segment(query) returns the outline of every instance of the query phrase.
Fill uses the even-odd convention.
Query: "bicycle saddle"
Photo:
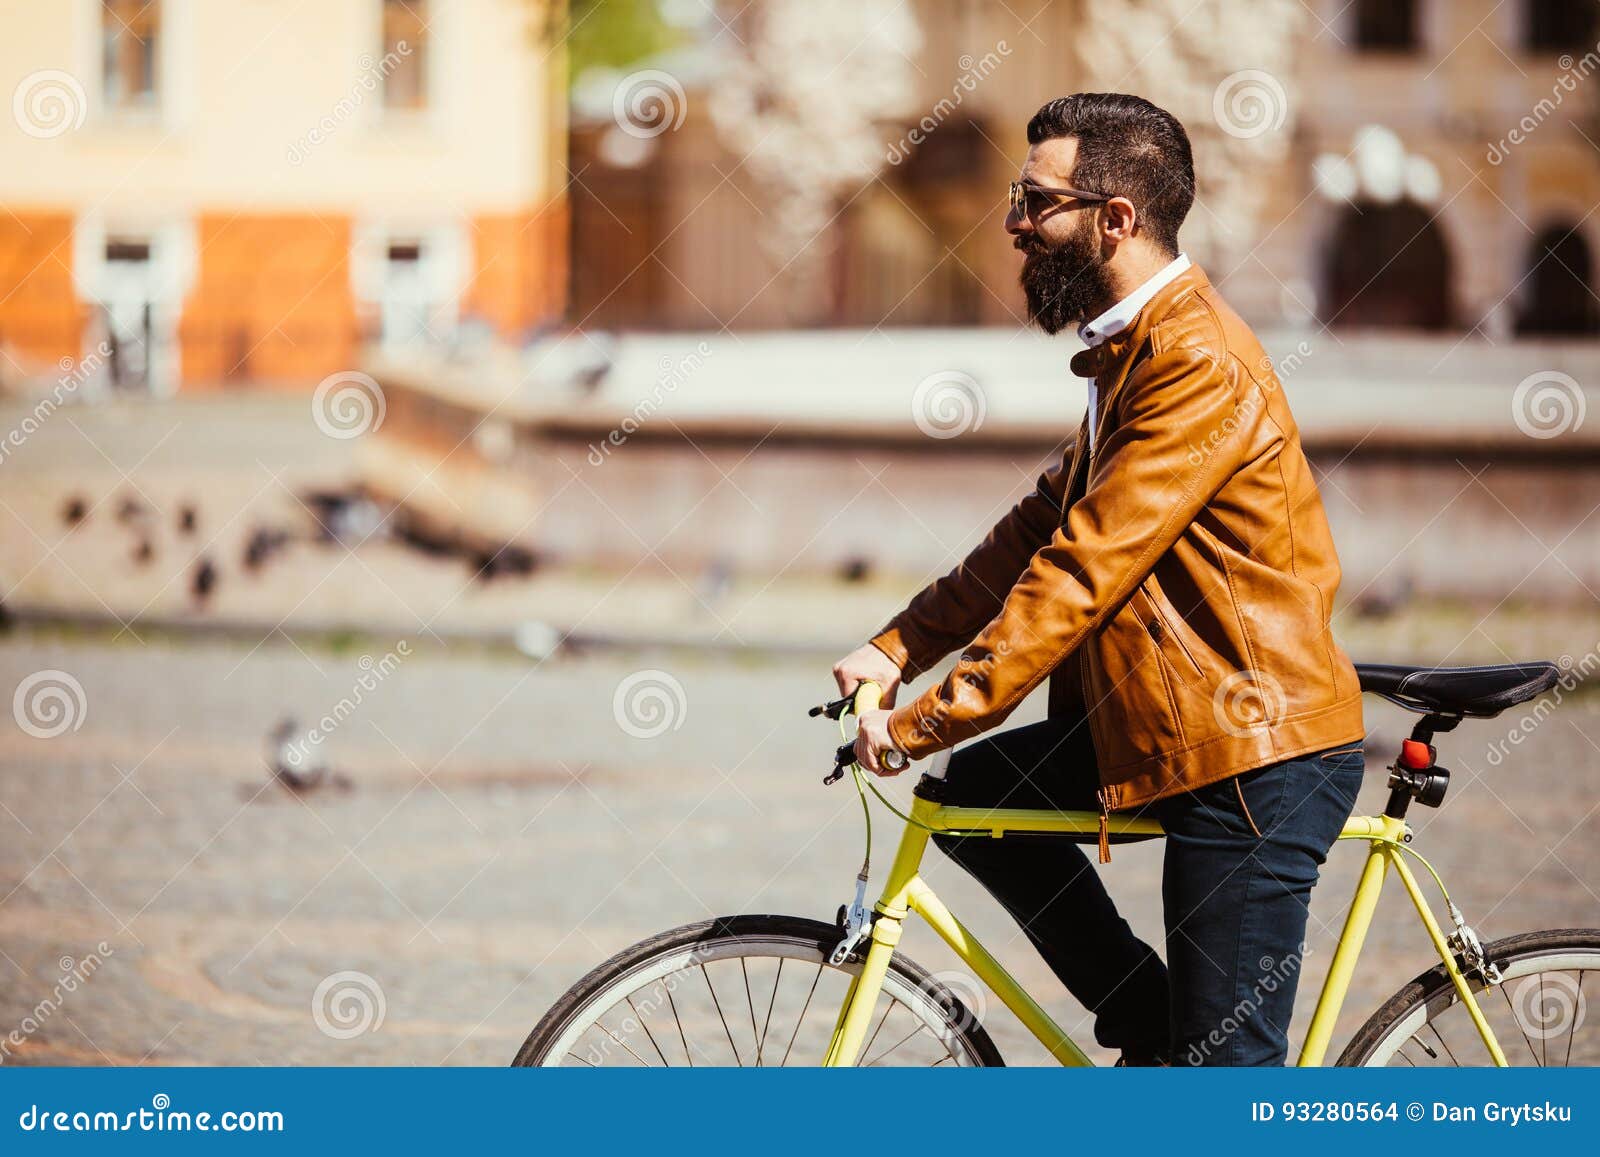
[[[1384,664],[1356,664],[1361,690],[1377,694],[1412,710],[1459,716],[1492,717],[1555,686],[1561,671],[1555,664],[1544,661],[1514,664],[1439,668],[1423,666]]]

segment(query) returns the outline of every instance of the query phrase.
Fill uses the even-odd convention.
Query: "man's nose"
[[[1033,232],[1032,224],[1024,214],[1016,207],[1011,207],[1008,212],[1005,219],[1005,228],[1007,233],[1015,237],[1022,236]]]

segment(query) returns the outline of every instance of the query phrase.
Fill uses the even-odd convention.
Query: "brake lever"
[[[822,715],[835,720],[840,719],[851,707],[855,696],[851,694],[829,702],[810,708],[807,716],[814,717]]]
[[[832,771],[822,782],[826,785],[830,785],[841,779],[846,769],[855,762],[853,741],[840,745],[835,754],[835,765]]]

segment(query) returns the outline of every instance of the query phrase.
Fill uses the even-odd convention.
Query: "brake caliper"
[[[872,925],[872,914],[865,904],[867,878],[864,874],[857,877],[854,899],[848,908],[841,908],[843,937],[829,957],[829,964],[835,966],[843,964],[855,950],[859,943],[870,934]]]
[[[1452,901],[1447,900],[1448,911],[1456,930],[1447,937],[1447,945],[1460,955],[1465,976],[1478,978],[1485,984],[1491,986],[1500,984],[1502,976],[1498,966],[1487,958],[1482,942],[1476,932],[1466,923],[1462,914]]]

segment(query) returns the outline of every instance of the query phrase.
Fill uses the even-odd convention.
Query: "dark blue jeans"
[[[987,888],[1009,912],[1068,990],[1095,1015],[1095,1039],[1133,1060],[1181,1065],[1282,1065],[1287,1057],[1289,1024],[1300,974],[1310,894],[1330,846],[1353,810],[1363,771],[1361,744],[1352,742],[1329,751],[1290,759],[1149,805],[1146,813],[1161,820],[1167,831],[1162,890],[1167,964],[1122,919],[1089,858],[1071,837],[1034,834],[994,838],[935,836],[934,842]],[[947,774],[947,803],[974,807],[1055,808],[1098,811],[1096,759],[1085,721],[1067,717],[1001,732],[955,752]]]

